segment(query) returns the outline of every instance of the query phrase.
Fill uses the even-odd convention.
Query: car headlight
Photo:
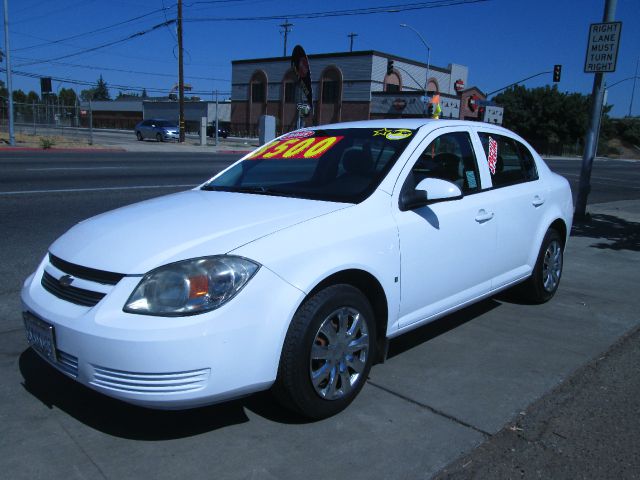
[[[194,259],[178,262],[160,267],[146,274],[127,301],[123,311],[130,313],[164,316],[180,316],[198,314],[218,308],[236,295],[259,269],[260,265],[242,257],[222,255]]]

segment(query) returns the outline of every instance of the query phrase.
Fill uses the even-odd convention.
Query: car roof
[[[425,126],[433,128],[450,127],[457,127],[488,128],[505,131],[514,134],[500,125],[476,121],[462,120],[433,119],[419,118],[407,118],[405,119],[381,119],[360,121],[348,122],[306,127],[308,129],[335,129],[358,128],[385,128],[398,129],[402,128],[415,130]]]

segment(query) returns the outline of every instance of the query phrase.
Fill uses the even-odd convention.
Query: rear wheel
[[[555,229],[550,228],[546,233],[541,246],[534,269],[530,278],[522,284],[518,286],[518,293],[525,299],[535,303],[543,303],[549,300],[553,297],[559,286],[563,267],[563,243],[561,235]]]
[[[370,370],[375,353],[376,328],[373,311],[366,297],[353,286],[342,284],[328,287],[309,297],[296,312],[288,331],[283,348],[277,380],[273,391],[282,404],[308,417],[317,419],[329,417],[343,410],[352,402],[364,385]]]
[[[137,130],[136,135],[138,141],[142,141],[143,139],[143,137],[140,131],[138,131]]]
[[[159,133],[156,134],[156,139],[158,142],[162,142],[163,140],[163,138],[161,134]]]

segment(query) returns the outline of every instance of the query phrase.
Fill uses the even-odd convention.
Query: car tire
[[[136,135],[138,141],[142,141],[143,139],[143,137],[140,131],[138,131],[137,130]]]
[[[156,140],[159,142],[163,142],[163,138],[161,134],[159,133],[157,133],[156,136]]]
[[[339,284],[325,288],[307,298],[297,311],[289,327],[282,350],[277,379],[273,389],[274,394],[281,404],[309,418],[320,419],[335,415],[347,407],[354,399],[362,388],[368,376],[375,353],[376,325],[372,307],[361,291],[351,285]]]
[[[516,287],[516,294],[524,300],[534,303],[540,304],[549,301],[554,295],[558,288],[561,279],[563,264],[563,240],[560,234],[557,230],[550,228],[546,233],[541,245],[539,253],[531,276],[524,282]]]

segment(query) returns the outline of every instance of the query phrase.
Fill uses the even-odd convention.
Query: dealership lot
[[[136,156],[109,154],[82,156],[0,154],[0,211],[3,231],[0,268],[4,280],[0,286],[0,415],[3,424],[0,440],[0,468],[14,478],[62,477],[133,478],[142,476],[160,478],[190,477],[197,478],[327,478],[370,478],[373,471],[379,478],[427,478],[501,430],[530,404],[569,377],[578,368],[602,354],[623,335],[640,325],[638,296],[640,248],[637,232],[640,191],[637,187],[640,163],[600,162],[594,169],[594,191],[589,199],[600,203],[590,209],[595,218],[591,226],[577,228],[567,250],[564,277],[556,298],[542,306],[518,305],[501,296],[454,314],[392,342],[389,361],[372,369],[369,382],[351,408],[336,417],[310,424],[277,407],[265,393],[233,402],[186,412],[158,412],[141,409],[99,396],[57,373],[26,348],[18,295],[22,280],[32,271],[51,241],[76,222],[101,211],[198,184],[234,158],[208,155]],[[557,161],[550,165],[575,184],[579,161]]]

